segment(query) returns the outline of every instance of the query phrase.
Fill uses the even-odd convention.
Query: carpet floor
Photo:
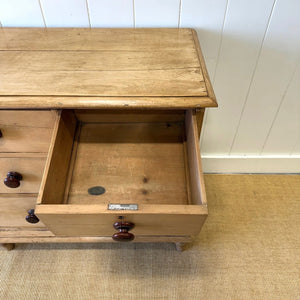
[[[43,299],[47,300],[56,299],[123,299],[170,299],[174,300],[215,299],[300,299],[299,273],[300,243],[300,176],[294,175],[205,175],[209,211],[209,215],[201,233],[195,240],[194,244],[181,253],[176,251],[173,244],[152,243],[144,244],[19,244],[14,251],[0,250],[0,299]]]

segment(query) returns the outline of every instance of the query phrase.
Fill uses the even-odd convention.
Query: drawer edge
[[[37,237],[32,237],[28,236],[29,237],[0,237],[0,243],[118,243],[113,241],[111,237],[104,236],[92,237],[76,237],[78,236],[70,237],[44,236]],[[130,243],[150,243],[148,242],[155,243],[178,243],[182,242],[183,243],[192,242],[192,237],[188,236],[138,236]]]

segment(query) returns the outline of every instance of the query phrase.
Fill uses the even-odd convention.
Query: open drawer
[[[133,111],[63,110],[58,112],[48,157],[37,203],[35,213],[54,234],[60,236],[112,236],[116,231],[113,226],[120,216],[124,221],[136,224],[131,233],[137,236],[190,236],[198,234],[207,216],[207,208],[199,149],[196,116],[192,110],[184,111]]]

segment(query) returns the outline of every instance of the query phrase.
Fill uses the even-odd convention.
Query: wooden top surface
[[[34,28],[2,28],[0,32],[0,108],[131,108],[183,108],[217,106],[216,102],[207,73],[195,31],[191,29],[98,29],[76,28],[54,28],[50,29]]]

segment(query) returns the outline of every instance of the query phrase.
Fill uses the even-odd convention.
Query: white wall
[[[60,27],[191,27],[196,28],[219,104],[219,108],[207,110],[201,143],[204,167],[207,172],[300,172],[300,0],[119,0],[0,0],[0,21],[3,27],[15,26]]]

